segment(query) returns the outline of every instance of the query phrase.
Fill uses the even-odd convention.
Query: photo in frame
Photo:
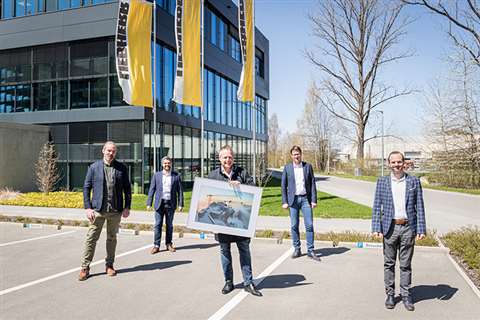
[[[261,201],[262,189],[258,187],[241,184],[237,186],[232,186],[228,182],[196,177],[194,183],[190,208],[187,223],[188,228],[204,231],[249,237],[254,237],[256,222],[258,215]]]

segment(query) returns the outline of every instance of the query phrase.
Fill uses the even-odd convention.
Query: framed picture
[[[211,232],[250,237],[254,237],[256,222],[260,206],[262,188],[242,184],[234,187],[227,182],[203,178],[196,177],[194,183],[190,208],[187,224],[188,228]]]

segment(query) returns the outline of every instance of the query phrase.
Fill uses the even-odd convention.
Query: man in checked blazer
[[[282,176],[281,184],[282,200],[282,209],[290,209],[291,228],[291,232],[294,249],[293,258],[297,258],[301,256],[301,246],[299,230],[299,220],[300,210],[302,211],[306,231],[307,249],[307,256],[316,261],[322,260],[314,252],[314,238],[313,215],[313,210],[317,204],[317,193],[315,179],[313,169],[309,163],[302,161],[302,149],[298,146],[293,146],[290,151],[292,162],[285,165]]]
[[[172,242],[174,213],[178,206],[179,211],[181,211],[184,205],[184,201],[182,183],[179,174],[172,170],[172,160],[168,157],[162,157],[162,164],[163,170],[154,174],[152,178],[147,200],[147,210],[151,209],[154,193],[155,195],[155,204],[154,245],[151,250],[151,254],[157,254],[160,250],[161,236],[164,217],[166,221],[166,247],[168,251],[175,252],[176,250]]]
[[[385,303],[386,309],[393,309],[395,305],[395,268],[397,252],[399,257],[400,271],[400,292],[404,306],[409,311],[413,311],[414,307],[410,292],[412,270],[411,265],[414,249],[415,240],[422,240],[426,234],[425,214],[422,189],[419,179],[404,172],[405,159],[403,154],[398,151],[392,151],[388,157],[388,164],[391,170],[391,175],[378,178],[372,214],[372,231],[374,236],[383,238],[384,268],[384,280],[387,297]]]

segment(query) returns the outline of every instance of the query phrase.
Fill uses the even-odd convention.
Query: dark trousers
[[[250,250],[249,247],[250,239],[244,239],[246,240],[237,241],[236,243],[238,248],[240,259],[240,263],[244,281],[244,285],[247,286],[252,283],[252,271]],[[233,281],[233,270],[232,265],[231,246],[231,242],[220,242],[221,260],[225,281],[229,280]]]
[[[162,200],[161,204],[159,209],[155,211],[154,237],[154,247],[160,247],[162,233],[163,221],[165,216],[166,230],[166,235],[165,244],[167,245],[172,244],[173,225],[174,209],[171,204],[170,200]]]
[[[384,237],[383,243],[384,263],[384,280],[386,293],[389,295],[395,295],[395,269],[397,254],[398,252],[400,272],[400,292],[401,296],[410,296],[411,276],[412,271],[411,267],[411,263],[414,251],[415,238],[415,234],[408,224],[404,225],[393,225],[388,233]]]

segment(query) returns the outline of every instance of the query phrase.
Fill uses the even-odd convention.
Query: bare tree
[[[457,1],[445,0],[401,0],[406,4],[422,6],[431,12],[441,16],[448,22],[448,28],[447,33],[455,45],[465,51],[473,62],[480,67],[480,3],[476,0]]]
[[[426,118],[426,130],[433,146],[435,164],[442,173],[443,183],[458,187],[480,187],[480,123],[479,119],[480,109],[480,93],[477,85],[480,80],[478,70],[466,53],[462,52],[459,57],[454,57],[449,77],[437,81],[433,84],[427,97]]]
[[[269,165],[273,167],[277,167],[279,163],[278,164],[278,159],[280,151],[279,141],[281,137],[281,130],[279,126],[277,114],[273,113],[269,119],[268,126],[268,159]]]
[[[330,159],[330,147],[334,133],[334,119],[330,112],[326,109],[324,105],[319,103],[319,100],[316,94],[316,88],[314,83],[311,83],[307,93],[307,99],[301,117],[297,122],[298,132],[303,138],[304,142],[304,146],[306,149],[314,151],[314,164],[315,168],[324,171],[326,170],[328,162]]]
[[[354,129],[357,148],[357,167],[363,166],[364,150],[364,143],[375,136],[366,137],[366,131],[371,112],[380,105],[397,97],[409,94],[410,90],[396,90],[391,86],[380,81],[380,71],[388,64],[411,56],[411,52],[399,50],[396,46],[405,34],[406,26],[412,21],[402,17],[402,3],[385,0],[330,0],[318,2],[318,12],[309,15],[312,25],[313,36],[317,41],[315,48],[306,51],[307,58],[313,65],[319,69],[322,77],[317,94],[319,100],[332,114],[346,122]]]
[[[46,193],[53,191],[56,185],[61,177],[58,171],[57,163],[58,157],[55,151],[54,146],[51,142],[46,142],[41,148],[39,155],[38,160],[35,166],[37,182],[37,186],[41,192]]]

